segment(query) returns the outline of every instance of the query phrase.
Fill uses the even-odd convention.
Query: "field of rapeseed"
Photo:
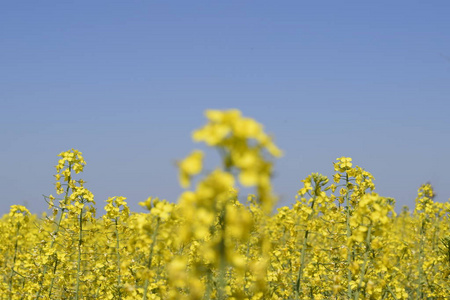
[[[147,213],[130,213],[125,197],[113,197],[106,200],[105,215],[98,215],[94,196],[85,186],[81,176],[86,163],[81,152],[73,149],[60,154],[56,169],[56,193],[47,197],[50,213],[40,216],[30,214],[26,207],[14,205],[0,221],[0,299],[331,299],[450,299],[450,203],[435,203],[431,184],[425,184],[419,188],[415,208],[411,211],[404,209],[399,215],[394,212],[395,200],[375,194],[372,174],[352,163],[352,158],[340,157],[334,164],[334,174],[331,179],[315,172],[303,180],[294,205],[273,211],[276,200],[271,183],[273,160],[282,154],[260,124],[235,110],[225,111],[207,111],[208,124],[193,133],[193,139],[218,149],[223,164],[210,173],[203,170],[203,151],[195,150],[179,163],[180,183],[186,189],[176,204],[150,197],[140,204],[147,209]],[[238,186],[255,189],[244,204],[240,200]]]

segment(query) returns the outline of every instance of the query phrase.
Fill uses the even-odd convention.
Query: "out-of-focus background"
[[[279,206],[293,204],[302,179],[312,172],[332,175],[335,158],[350,155],[354,162],[374,175],[378,194],[396,198],[398,211],[404,205],[413,206],[417,188],[428,180],[436,188],[438,202],[450,198],[450,31],[450,1],[220,1],[12,1],[0,3],[0,213],[7,213],[11,204],[26,204],[35,214],[47,209],[42,195],[55,194],[53,177],[59,153],[74,147],[82,151],[87,162],[83,177],[100,207],[109,196],[125,196],[133,210],[140,211],[137,203],[152,195],[175,202],[182,190],[179,186],[175,161],[184,157],[194,148],[206,148],[191,141],[190,133],[205,123],[203,112],[209,108],[219,109],[236,108],[262,123],[285,154],[276,164],[275,188],[280,197]],[[217,162],[216,153],[209,152],[208,168],[212,170]]]

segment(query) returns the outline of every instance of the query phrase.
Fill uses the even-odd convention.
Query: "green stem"
[[[348,285],[347,290],[347,295],[348,299],[352,299],[352,291],[350,283],[351,283],[352,278],[352,274],[350,268],[350,266],[352,261],[351,248],[347,249],[347,263],[348,267],[347,274]],[[346,205],[345,210],[346,208],[346,229],[347,241],[349,241],[351,236],[350,219],[350,209],[348,193],[347,191],[346,198]],[[346,174],[346,185],[347,187],[349,181],[348,176],[348,174]]]
[[[212,272],[210,268],[208,268],[207,277],[208,284],[207,284],[205,293],[204,297],[205,299],[209,299],[211,298],[212,288],[213,290],[211,282],[213,281],[213,279]]]
[[[356,293],[354,299],[359,299],[359,295],[362,284],[366,270],[366,266],[368,261],[368,256],[370,248],[371,233],[372,227],[373,226],[369,226],[367,235],[366,240],[366,249],[365,249],[363,265],[361,272],[360,279]]]
[[[121,299],[121,269],[120,247],[120,243],[118,227],[118,217],[116,217],[115,220],[115,225],[116,243],[116,249],[117,261],[118,273],[118,277],[117,279],[118,283],[119,299]]]
[[[150,252],[147,264],[147,268],[150,269],[151,267],[152,259],[153,255],[154,247],[155,244],[160,221],[158,217],[156,225],[155,230],[152,236],[152,243],[150,247]],[[146,300],[147,299],[147,295],[149,282],[149,278],[146,278],[145,282],[144,291],[143,300]]]
[[[53,276],[51,283],[51,285],[49,291],[49,298],[51,298],[52,290],[54,284],[55,278],[55,276]],[[57,267],[58,263],[58,259],[56,256],[54,268],[53,270],[53,274],[57,273],[56,272]]]
[[[423,269],[424,248],[424,231],[425,221],[422,221],[419,238],[420,238],[419,252],[418,265],[419,276],[419,280],[417,288],[417,295],[418,299],[422,299],[423,295],[423,292],[422,287],[424,274]]]
[[[15,236],[16,241],[15,242],[14,253],[13,260],[11,268],[10,276],[9,281],[9,299],[12,299],[12,287],[14,272],[15,263],[17,258],[18,246],[18,239],[20,227],[20,223],[18,221],[17,224],[17,228]]]
[[[220,262],[219,266],[218,289],[218,300],[222,300],[226,298],[226,265],[227,267],[226,260],[226,251],[225,238],[226,216],[226,209],[225,207],[220,215],[221,233],[221,238],[219,244],[219,256]]]
[[[304,237],[303,242],[301,253],[301,259],[299,271],[295,289],[296,293],[296,298],[298,299],[300,295],[301,282],[302,280],[305,262],[306,252],[307,243],[309,234],[309,231],[310,230],[306,229]],[[314,194],[313,200],[311,206],[312,211],[308,217],[307,221],[307,225],[308,224],[314,214],[314,207],[316,199],[316,197]]]
[[[218,298],[219,300],[223,300],[226,299],[226,284],[227,286],[226,279],[226,262],[224,258],[222,257],[221,256],[219,269],[218,288]]]
[[[54,244],[61,225],[62,220],[66,209],[62,208],[61,212],[59,215],[59,220],[58,220],[56,229],[53,232],[51,236],[52,238],[50,245],[50,249],[52,249]],[[45,265],[42,273],[42,277],[39,283],[39,290],[36,295],[35,300],[37,300],[41,297],[40,295],[42,291],[44,281],[48,266],[46,265]],[[64,197],[64,204],[67,205],[68,196],[70,188],[69,181],[70,183],[71,177],[70,175],[68,178],[67,185]],[[49,298],[51,295],[54,281],[53,277],[49,290]],[[56,264],[53,273],[54,276],[56,272],[56,271]],[[68,167],[70,171],[72,167],[70,163]]]
[[[76,282],[76,300],[80,299],[79,298],[79,288],[80,283],[81,263],[81,256],[82,248],[81,250],[82,242],[82,236],[83,228],[82,230],[83,218],[83,209],[82,207],[80,212],[79,219],[79,224],[80,228],[79,232],[78,249],[77,271]]]
[[[395,295],[390,286],[388,284],[387,288],[389,292],[392,296],[394,299],[394,300],[398,300],[398,299]]]

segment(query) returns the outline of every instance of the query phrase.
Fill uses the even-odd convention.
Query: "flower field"
[[[0,299],[290,299],[450,299],[450,203],[435,203],[432,185],[426,184],[419,187],[414,210],[403,209],[398,215],[394,210],[395,200],[376,195],[372,175],[346,157],[339,158],[330,166],[335,172],[331,179],[315,172],[302,180],[293,206],[274,209],[277,199],[271,184],[274,160],[282,154],[260,123],[243,116],[238,110],[206,111],[207,124],[193,133],[193,139],[218,150],[222,164],[210,172],[204,171],[204,152],[196,149],[178,163],[180,184],[186,189],[175,203],[152,197],[140,203],[148,212],[136,213],[129,211],[125,197],[118,196],[107,199],[103,204],[106,214],[99,215],[94,197],[81,178],[86,164],[81,152],[73,149],[60,153],[56,168],[55,195],[48,195],[49,213],[39,216],[30,214],[26,207],[14,205],[0,221]],[[252,188],[253,195],[241,195],[238,187]]]

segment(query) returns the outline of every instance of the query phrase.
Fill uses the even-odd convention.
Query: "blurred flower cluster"
[[[205,153],[197,149],[178,162],[180,185],[185,189],[176,203],[151,197],[140,203],[146,213],[131,212],[125,197],[117,196],[106,199],[103,216],[98,216],[94,197],[80,177],[86,164],[81,152],[73,149],[61,153],[56,169],[56,196],[46,196],[50,212],[40,216],[32,215],[25,206],[13,205],[0,221],[0,299],[252,299],[447,299],[450,294],[450,204],[435,202],[433,187],[426,183],[419,188],[415,208],[411,213],[406,207],[398,214],[394,211],[395,200],[375,194],[374,177],[347,157],[337,157],[331,178],[315,172],[302,180],[293,205],[274,209],[277,199],[272,187],[273,163],[282,153],[259,123],[235,110],[222,111],[210,110],[206,113],[207,123],[192,134],[195,142],[203,142],[220,153],[220,165],[210,169],[204,166]],[[252,189],[249,195],[240,195],[241,188]]]

